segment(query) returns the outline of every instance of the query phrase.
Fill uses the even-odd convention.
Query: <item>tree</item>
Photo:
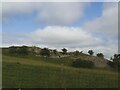
[[[65,54],[67,53],[67,49],[63,48],[62,50],[64,55]]]
[[[110,59],[114,60],[113,61],[113,62],[118,63],[120,62],[120,54],[114,54],[114,57]]]
[[[84,51],[80,51],[81,55],[83,52]]]
[[[73,53],[75,53],[75,55],[79,55],[81,53],[77,50]]]
[[[118,68],[116,67],[120,67],[120,54],[114,54],[113,58],[110,59],[113,60],[113,67]]]
[[[53,51],[55,55],[57,54],[57,50],[55,48]]]
[[[104,57],[103,53],[99,53],[95,55],[97,55],[97,57],[104,58]]]
[[[76,61],[75,59],[72,63],[72,66],[75,67],[79,68],[80,67],[89,68],[93,68],[94,66],[94,62],[87,60],[76,59]]]
[[[9,53],[12,54],[16,54],[17,52],[16,51],[16,47],[15,46],[11,46],[10,48],[9,46]]]
[[[28,52],[28,47],[26,46],[21,46],[23,47],[19,47],[19,49],[17,51],[18,54],[23,55],[28,55],[29,51]]]
[[[50,52],[48,48],[45,48],[41,49],[41,50],[40,54],[44,56],[49,57],[50,56]]]
[[[88,51],[89,55],[93,55],[94,54],[93,50],[90,50]]]
[[[29,51],[28,52],[28,47],[26,46],[18,47],[13,46],[9,47],[9,53],[13,55],[28,55]]]

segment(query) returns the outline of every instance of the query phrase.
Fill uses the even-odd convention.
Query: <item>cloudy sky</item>
[[[118,52],[118,4],[114,2],[41,2],[37,3],[33,2],[29,3],[30,2],[5,2],[3,3],[2,4],[2,25],[0,24],[2,27],[2,33],[3,39],[2,46],[21,45],[35,45],[41,47],[55,48],[60,50],[62,47],[66,48],[70,51],[74,51],[77,50],[82,51],[86,53],[90,49],[94,50],[96,54],[97,53],[102,52],[105,56],[107,58],[111,57],[113,54]]]

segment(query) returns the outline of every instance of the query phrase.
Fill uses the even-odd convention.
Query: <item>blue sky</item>
[[[11,16],[10,17],[11,21],[10,19],[6,24],[6,22],[4,23],[3,21],[3,30],[6,31],[11,32],[11,31],[15,32],[13,31],[17,32],[15,31],[20,32],[27,32],[32,31],[38,28],[43,28],[48,25],[46,25],[42,23],[37,22],[37,20],[35,19],[37,12],[34,11],[32,14],[28,15],[21,15],[23,14]],[[94,3],[90,3],[92,4],[87,6],[89,7],[85,9],[84,14],[80,20],[79,18],[76,22],[69,25],[67,26],[72,26],[79,27],[83,25],[84,25],[84,23],[93,19],[101,16],[103,8],[103,2],[92,2]],[[3,7],[4,9],[4,5],[3,3]]]
[[[13,16],[9,19],[12,19],[6,23],[7,22],[3,23],[3,30],[8,31],[12,31],[10,30],[14,31],[21,32],[27,31],[31,31],[39,27],[41,25],[35,22],[35,20],[34,15],[25,16],[23,15],[16,15],[18,16]]]
[[[69,51],[78,50],[82,50],[87,53],[88,50],[91,49],[95,51],[97,53],[101,52],[105,53],[106,57],[110,57],[111,56],[115,53],[117,53],[118,48],[118,35],[117,37],[118,32],[117,27],[118,27],[117,23],[118,17],[117,19],[118,12],[117,8],[117,3],[113,3],[107,2],[108,3],[102,2],[90,2],[84,3],[80,2],[72,3],[74,2],[68,3],[63,2],[61,3],[59,2],[55,3],[47,3],[30,3],[24,2],[20,3],[16,2],[17,3],[3,3],[2,11],[2,15],[3,23],[2,21],[3,31],[3,46],[20,45],[35,45],[41,47],[55,48],[59,49],[64,48],[62,47],[68,48]]]
[[[103,8],[103,2],[95,2],[91,3],[91,4],[85,11],[84,15],[81,20],[77,20],[79,21],[75,23],[76,26],[81,25],[83,25],[86,21],[93,20],[93,19],[101,16]]]

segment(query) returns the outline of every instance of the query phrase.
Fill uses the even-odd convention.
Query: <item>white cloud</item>
[[[80,20],[80,19],[83,15],[83,14],[85,7],[86,6],[89,4],[85,3],[87,4],[83,3],[66,3],[60,2],[62,3],[48,3],[42,4],[45,6],[42,6],[42,9],[39,14],[38,17],[39,22],[49,25],[68,25],[74,23],[76,21]]]
[[[83,50],[86,54],[88,50],[91,49],[95,51],[95,53],[103,52],[107,58],[108,57],[112,56],[115,52],[116,54],[118,49],[117,46],[117,41],[111,40],[105,40],[92,35],[92,34],[80,28],[71,27],[55,26],[48,26],[42,29],[38,29],[30,33],[22,34],[12,34],[6,33],[3,38],[3,44],[6,45],[36,45],[42,47],[55,48],[60,49],[64,47],[69,49],[69,51],[74,50]],[[12,36],[7,36],[10,35]]]
[[[69,27],[53,26],[49,26],[43,29],[39,29],[35,31],[30,34],[29,35],[30,40],[34,41],[35,42],[45,44],[50,46],[54,46],[52,45],[59,47],[64,46],[73,47],[77,46],[75,47],[91,46],[103,44],[103,41],[101,39],[93,37],[90,33],[88,33],[83,30],[79,28]]]
[[[102,16],[99,17],[94,19],[95,20],[90,21],[85,24],[84,29],[90,32],[95,33],[101,34],[103,37],[103,35],[112,38],[110,37],[117,39],[118,37],[118,4],[116,3],[105,3],[104,5],[104,9],[102,13]]]
[[[7,20],[12,16],[26,14],[32,14],[33,12],[37,12],[36,18],[38,22],[39,21],[41,24],[52,25],[68,25],[72,23],[73,23],[81,18],[83,14],[84,10],[86,6],[90,6],[89,5],[88,3],[80,3],[76,2],[78,3],[62,2],[58,2],[60,3],[56,2],[50,3],[51,2],[33,3],[28,3],[30,2],[24,3],[26,2],[21,3],[17,3],[13,2],[15,3],[3,3],[3,20]]]
[[[66,3],[60,4],[62,3],[57,4],[51,3],[53,4],[47,3],[30,3],[18,4],[14,3],[12,6],[13,2],[10,6],[10,4],[7,6],[3,6],[6,7],[3,11],[4,16],[9,16],[19,14],[30,14],[34,11],[36,11],[38,12],[36,20],[37,18],[39,22],[42,23],[50,25],[51,26],[47,26],[42,29],[41,28],[34,31],[30,33],[22,35],[22,36],[18,34],[10,34],[8,33],[4,35],[3,40],[3,44],[6,45],[23,45],[21,44],[28,45],[38,45],[43,47],[60,48],[66,47],[70,50],[74,50],[76,49],[85,51],[87,54],[87,52],[89,49],[93,49],[96,53],[101,52],[103,52],[107,58],[118,52],[118,44],[117,40],[118,28],[117,30],[118,19],[117,14],[118,16],[117,7],[117,3],[112,4],[108,3],[106,4],[105,2],[103,13],[102,11],[102,16],[96,18],[92,21],[87,22],[84,26],[85,27],[73,27],[63,26],[69,24],[70,24],[73,22],[74,22],[82,17],[84,8],[87,5],[76,3]],[[53,26],[57,24],[59,26]],[[3,4],[6,5],[7,5],[7,3]],[[60,7],[62,4],[62,8]]]
[[[16,0],[18,1],[14,0],[0,0],[3,2],[119,2],[119,0]]]
[[[22,14],[26,15],[25,14],[27,15],[32,14],[33,10],[34,12],[35,6],[34,8],[35,4],[36,3],[32,3],[26,2],[28,3],[23,2],[25,3],[19,2],[21,3],[12,2],[14,3],[7,2],[6,3],[2,3],[2,16],[3,22],[5,22],[11,20],[12,22],[11,17],[13,17],[17,15],[24,15]]]
[[[2,22],[2,3],[0,1],[0,25]]]
[[[2,3],[0,1],[0,46],[2,46]]]

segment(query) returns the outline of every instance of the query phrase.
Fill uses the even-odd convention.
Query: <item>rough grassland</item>
[[[34,58],[28,59],[30,58],[24,58],[7,56],[3,55],[3,60],[2,64],[3,68],[2,75],[3,88],[15,88],[13,87],[22,88],[49,88],[57,88],[61,87],[66,88],[64,87],[75,88],[113,88],[118,87],[118,74],[116,71],[105,69],[93,69],[75,68],[71,67],[68,61],[68,66],[66,61],[57,61],[54,60],[50,62],[51,59],[47,58],[48,59],[40,58],[40,60]],[[63,64],[64,65],[59,64],[59,62],[62,62]],[[65,62],[65,64],[63,63]]]

